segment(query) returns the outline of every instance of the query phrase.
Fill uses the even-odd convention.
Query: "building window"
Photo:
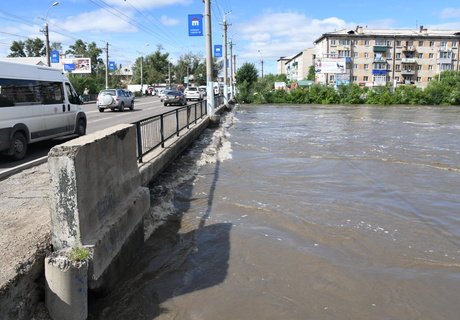
[[[365,46],[369,46],[369,40],[364,40],[364,44]]]
[[[359,56],[358,52],[354,52],[354,57],[356,58],[360,57]]]
[[[334,82],[335,80],[335,76],[334,75],[330,75],[329,78],[330,82]]]
[[[452,41],[452,47],[455,48],[457,47],[457,42],[456,41]]]
[[[433,59],[434,55],[433,53],[429,53],[429,59]]]
[[[354,64],[353,67],[354,69],[358,69],[358,64]]]
[[[364,70],[368,70],[369,68],[369,64],[364,64]]]
[[[395,78],[396,82],[399,82],[399,76],[396,76]]]
[[[428,82],[431,82],[432,81],[432,77],[428,77]]]
[[[418,57],[419,59],[423,59],[423,53],[418,53]]]
[[[353,82],[356,82],[357,80],[357,76],[353,76],[352,78]]]
[[[350,40],[348,39],[340,39],[339,41],[339,45],[350,45]]]
[[[364,53],[364,58],[368,58],[369,57],[369,53],[367,52]]]
[[[430,47],[433,47],[434,45],[434,41],[430,41],[429,44]]]
[[[417,65],[417,70],[422,70],[422,65]]]
[[[400,71],[400,66],[401,65],[397,64],[396,63],[395,68],[396,71]]]
[[[363,79],[363,81],[368,81],[369,79],[369,77],[368,76],[364,76]]]
[[[417,77],[417,82],[421,82],[421,77]]]
[[[345,57],[350,57],[350,50],[339,50],[338,52],[338,56],[342,58]]]
[[[406,45],[409,46],[413,46],[413,42],[411,39],[410,41],[406,41]]]
[[[447,46],[447,42],[445,41],[441,41],[440,44],[441,49],[442,48],[446,48]]]
[[[397,47],[400,47],[401,45],[401,41],[398,40],[395,42]]]
[[[429,65],[428,68],[428,70],[433,70],[433,65]]]
[[[419,47],[423,47],[424,41],[418,41],[418,45]]]
[[[396,59],[401,59],[401,53],[396,53]]]

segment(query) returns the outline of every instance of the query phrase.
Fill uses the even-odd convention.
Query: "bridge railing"
[[[206,100],[205,100],[179,108],[135,122],[137,137],[137,160],[141,163],[143,162],[143,158],[147,153],[160,146],[164,148],[165,142],[175,136],[178,136],[181,131],[189,128],[191,124],[196,123],[207,114]]]

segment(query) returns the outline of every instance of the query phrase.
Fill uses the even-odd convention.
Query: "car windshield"
[[[195,87],[191,87],[186,90],[188,91],[197,91],[199,90]]]

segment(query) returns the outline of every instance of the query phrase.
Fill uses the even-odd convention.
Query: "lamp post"
[[[44,20],[45,20],[45,27],[44,31],[45,37],[46,55],[47,63],[48,66],[51,66],[50,57],[50,45],[49,36],[48,19],[47,21],[49,11],[51,8],[56,6],[59,5],[59,2],[54,2],[47,10]]]
[[[140,78],[141,84],[141,97],[144,93],[143,86],[143,59],[144,53],[142,53],[138,51],[139,54],[141,54],[140,67],[141,75],[140,73],[141,80]],[[149,45],[149,43],[147,43],[146,42],[145,47],[148,47]]]

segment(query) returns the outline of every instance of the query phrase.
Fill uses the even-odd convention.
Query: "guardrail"
[[[160,146],[164,148],[165,142],[175,136],[179,136],[180,132],[185,129],[189,129],[190,124],[195,123],[200,119],[207,115],[207,104],[206,100],[202,100],[202,101],[179,108],[132,123],[136,126],[137,154],[137,159],[139,163],[143,163],[143,157],[152,150]],[[214,95],[215,108],[225,103],[224,95]]]
[[[165,142],[175,136],[179,136],[180,132],[185,129],[188,129],[191,124],[195,123],[207,114],[206,100],[204,100],[199,102],[169,111],[159,115],[154,116],[132,123],[136,125],[137,141],[137,160],[141,163],[143,162],[143,158],[147,153],[160,146],[164,148]]]

